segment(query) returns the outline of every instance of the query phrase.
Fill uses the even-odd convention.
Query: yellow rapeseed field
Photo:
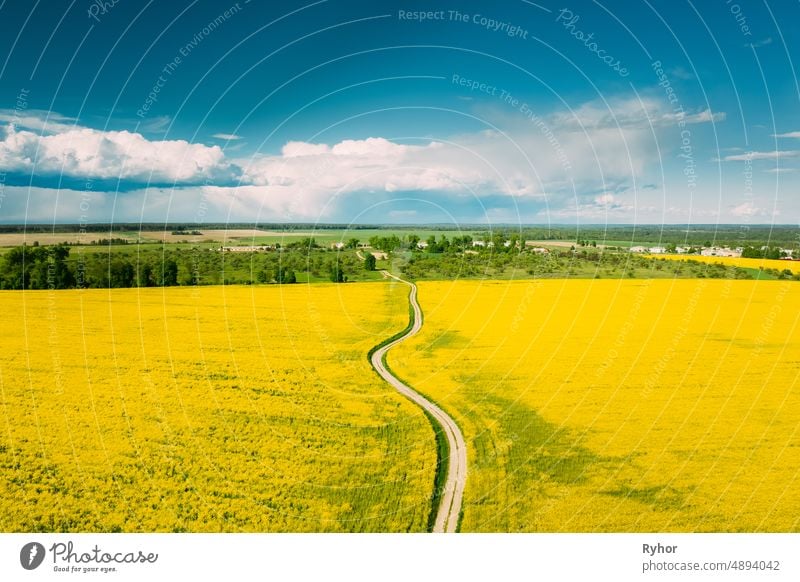
[[[759,259],[755,258],[727,257],[722,257],[691,255],[652,255],[653,258],[681,261],[690,260],[708,264],[721,264],[727,266],[732,266],[753,269],[774,269],[781,271],[788,269],[794,273],[800,273],[800,261]]]
[[[365,356],[371,346],[405,326],[408,316],[406,285],[369,283],[341,285],[0,292],[3,314],[0,323],[0,531],[260,531],[425,531],[436,464],[434,434],[423,413],[388,387],[371,369]]]
[[[461,531],[767,531],[800,531],[800,285],[790,281],[699,280],[559,280],[504,282],[422,282],[418,290],[426,321],[421,334],[389,353],[388,364],[414,386],[437,401],[459,422],[468,442],[469,471]]]

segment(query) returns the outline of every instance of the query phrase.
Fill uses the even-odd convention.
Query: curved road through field
[[[405,384],[391,373],[384,363],[384,357],[392,347],[417,333],[422,328],[422,313],[417,300],[417,288],[415,284],[404,280],[386,271],[382,271],[383,277],[390,277],[410,286],[409,300],[413,310],[413,325],[407,333],[375,351],[371,358],[371,362],[378,374],[402,394],[424,409],[439,425],[449,444],[449,455],[447,476],[441,496],[433,531],[437,533],[456,532],[462,503],[467,471],[466,445],[462,433],[453,419],[438,406]]]

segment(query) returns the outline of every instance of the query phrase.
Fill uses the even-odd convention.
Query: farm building
[[[703,248],[700,253],[703,256],[731,257],[741,257],[741,249],[732,249],[721,247],[715,247]]]

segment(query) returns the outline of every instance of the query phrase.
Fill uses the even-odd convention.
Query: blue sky
[[[595,223],[797,223],[800,219],[800,91],[796,68],[800,60],[800,4],[787,2],[577,1],[562,3],[509,0],[504,2],[210,1],[183,2],[4,1],[0,11],[0,223],[168,222]]]

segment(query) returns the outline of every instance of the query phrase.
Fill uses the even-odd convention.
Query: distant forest
[[[404,225],[284,223],[211,223],[207,224],[187,223],[116,223],[87,225],[61,224],[0,225],[0,233],[62,233],[88,231],[107,234],[110,239],[121,232],[195,232],[199,229],[211,230],[258,229],[280,232],[346,230],[350,231],[369,230],[385,230],[391,232],[412,233],[417,230],[477,232],[490,236],[499,233],[509,236],[515,234],[525,240],[547,240],[568,241],[593,240],[601,244],[623,242],[698,245],[702,246],[719,245],[739,247],[764,245],[797,248],[800,244],[800,225],[705,225],[701,224],[687,225],[497,225],[488,231],[486,225],[472,224],[455,225],[435,224]]]

